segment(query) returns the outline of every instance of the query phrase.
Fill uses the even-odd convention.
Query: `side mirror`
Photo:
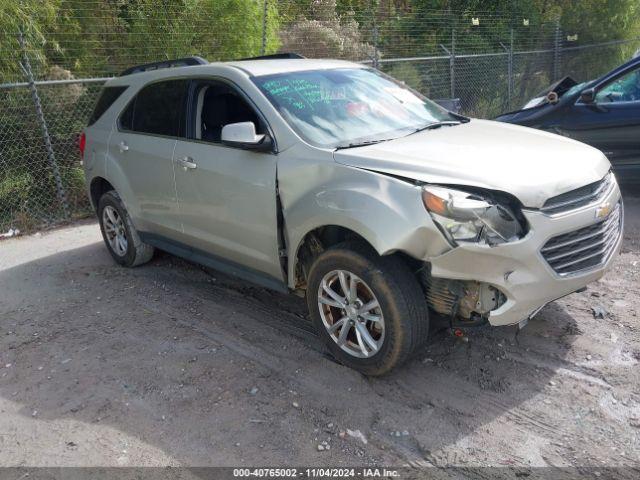
[[[253,122],[240,122],[226,125],[222,128],[221,135],[221,142],[226,145],[239,148],[250,150],[267,151],[272,149],[272,139],[267,135],[262,134],[258,135],[255,130],[255,126]]]
[[[585,103],[586,104],[590,104],[595,103],[596,93],[595,89],[594,88],[590,88],[581,92],[580,97],[581,102]]]

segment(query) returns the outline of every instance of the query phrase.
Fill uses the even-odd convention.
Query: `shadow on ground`
[[[0,395],[24,420],[11,420],[16,428],[35,429],[35,422],[57,427],[49,450],[54,458],[29,456],[29,445],[14,447],[15,457],[3,457],[5,466],[16,459],[37,464],[96,464],[270,465],[295,463],[317,465],[392,464],[450,464],[471,461],[495,463],[504,454],[483,450],[482,441],[502,443],[507,461],[526,464],[539,461],[526,445],[517,446],[527,439],[557,438],[559,426],[546,420],[545,404],[528,405],[561,369],[575,376],[590,374],[564,359],[581,327],[558,303],[549,306],[516,338],[514,328],[479,328],[465,342],[440,330],[414,360],[387,377],[371,380],[333,362],[318,343],[305,316],[304,300],[248,286],[161,253],[145,267],[129,270],[115,266],[95,233],[87,244],[0,271],[2,321],[0,327],[1,362],[9,367],[0,370]],[[368,444],[346,434],[346,429],[361,431]],[[498,419],[514,428],[497,430],[493,425]],[[332,450],[318,451],[317,444],[326,440]],[[124,443],[114,431],[126,435]]]

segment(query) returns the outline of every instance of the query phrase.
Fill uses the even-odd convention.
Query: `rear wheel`
[[[422,292],[414,276],[402,261],[393,257],[380,257],[363,243],[345,242],[321,254],[312,265],[308,281],[307,303],[315,328],[333,355],[342,363],[367,375],[382,375],[405,361],[426,337],[428,330],[428,314]]]
[[[98,217],[103,238],[110,253],[116,262],[127,267],[133,267],[148,262],[152,258],[154,251],[153,247],[142,242],[118,194],[114,191],[107,191],[100,199],[98,207]]]

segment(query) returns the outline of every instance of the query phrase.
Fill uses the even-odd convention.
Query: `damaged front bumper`
[[[495,326],[517,324],[531,317],[548,303],[581,289],[590,283],[601,278],[611,265],[619,252],[622,241],[623,210],[620,192],[616,185],[606,197],[591,205],[569,212],[556,215],[550,215],[534,210],[522,211],[530,225],[529,233],[519,241],[493,246],[474,244],[463,244],[437,257],[429,259],[431,278],[477,282],[491,286],[500,292],[501,299],[496,308],[488,312],[488,322]],[[558,268],[559,266],[589,256],[592,260],[587,259],[575,262],[576,270],[571,272],[571,267]],[[593,245],[601,238],[602,242],[601,248]],[[593,256],[599,252],[600,257]]]

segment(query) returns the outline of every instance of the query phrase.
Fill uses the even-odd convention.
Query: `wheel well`
[[[345,227],[334,225],[319,227],[307,233],[303,239],[296,253],[295,260],[295,289],[306,290],[306,284],[309,272],[314,261],[322,252],[333,246],[348,240],[357,240],[368,246],[372,251],[377,253],[376,249],[361,235]],[[389,254],[389,256],[393,256],[398,258],[409,267],[410,270],[415,273],[422,269],[424,265],[422,261],[416,259],[401,251],[397,251]]]
[[[363,237],[357,233],[347,228],[334,225],[319,227],[307,233],[303,239],[296,253],[295,260],[295,282],[296,288],[302,289],[306,288],[306,281],[311,267],[316,257],[328,248],[348,240],[357,240],[363,242],[374,250],[373,246]]]
[[[101,177],[97,177],[93,179],[90,185],[90,190],[91,200],[94,207],[97,211],[99,201],[103,194],[107,192],[115,189],[108,181]]]

